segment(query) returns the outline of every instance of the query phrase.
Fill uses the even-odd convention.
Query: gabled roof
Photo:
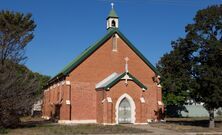
[[[113,7],[111,10],[112,11],[110,11],[108,16],[107,19],[110,18],[118,18],[118,16],[115,11]]]
[[[96,89],[103,88],[107,86],[109,84],[114,80],[120,76],[122,74],[119,74],[115,72],[113,73],[98,83],[96,85]]]
[[[129,72],[125,72],[121,74],[114,73],[109,76],[100,82],[96,85],[96,89],[102,89],[100,88],[107,90],[108,90],[116,84],[121,80],[125,80],[127,78],[128,80],[132,80],[133,81],[140,87],[144,90],[147,90],[147,87],[142,83],[135,77],[131,74]]]
[[[107,34],[101,39],[94,44],[89,47],[84,51],[77,57],[67,65],[56,75],[48,81],[48,83],[52,83],[54,80],[58,79],[67,75],[75,68],[80,64],[94,52],[114,34],[117,33],[126,43],[148,66],[157,74],[159,74],[159,73],[155,67],[140,53],[128,39],[116,28],[110,28],[107,32]]]

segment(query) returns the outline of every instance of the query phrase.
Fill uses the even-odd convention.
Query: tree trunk
[[[209,128],[214,128],[215,127],[214,114],[214,109],[210,109],[209,112]]]

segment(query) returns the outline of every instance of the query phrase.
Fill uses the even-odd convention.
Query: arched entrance
[[[126,123],[135,123],[135,104],[133,100],[129,95],[125,93],[121,96],[119,98],[116,103],[115,110],[116,108],[116,122],[117,124]]]
[[[120,102],[118,110],[118,123],[131,123],[131,118],[132,120],[131,115],[131,107],[129,101],[128,102],[127,98],[125,98]]]

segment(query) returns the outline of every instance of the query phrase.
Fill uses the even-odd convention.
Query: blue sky
[[[184,28],[188,23],[192,23],[192,20],[197,10],[205,8],[210,5],[222,3],[222,0],[0,0],[0,9],[18,11],[25,13],[32,13],[37,26],[37,27],[34,33],[35,37],[29,44],[26,49],[26,54],[28,58],[25,65],[33,71],[52,76],[58,72],[68,63],[82,52],[86,48],[101,38],[106,32],[106,18],[111,8],[110,3],[112,2],[116,3],[114,7],[119,17],[120,24],[119,29],[144,55],[154,66],[163,54],[171,50],[170,42],[180,37],[185,35]]]

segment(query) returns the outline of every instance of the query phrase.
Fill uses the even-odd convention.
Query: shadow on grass
[[[37,120],[39,121],[34,120],[30,120],[28,121],[21,121],[21,123],[15,127],[11,128],[5,128],[0,126],[0,135],[3,134],[7,134],[12,130],[18,129],[22,128],[20,129],[31,128],[42,127],[46,127],[50,125],[50,124],[54,122],[47,120]]]
[[[37,127],[41,126],[45,126],[54,123],[52,121],[48,120],[43,120],[41,121],[31,121],[21,122],[18,127],[19,128],[33,128],[39,126]]]
[[[189,126],[193,126],[208,127],[209,125],[209,120],[168,120],[165,122],[169,123],[183,125]],[[222,125],[222,121],[218,120],[216,120],[215,122],[216,128],[218,125]]]
[[[7,134],[8,133],[8,129],[7,129],[0,127],[0,134]]]

